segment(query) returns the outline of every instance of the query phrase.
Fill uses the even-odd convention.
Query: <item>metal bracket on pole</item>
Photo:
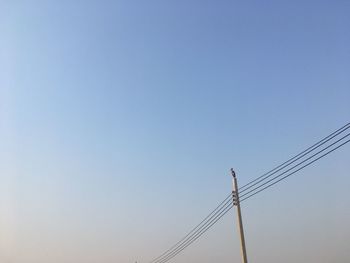
[[[238,227],[240,237],[241,245],[241,250],[242,262],[244,263],[248,263],[247,258],[246,248],[245,243],[244,233],[242,220],[240,204],[239,197],[238,187],[236,175],[233,169],[231,167],[231,173],[233,177],[233,192],[232,190],[233,205],[236,206],[237,215]]]

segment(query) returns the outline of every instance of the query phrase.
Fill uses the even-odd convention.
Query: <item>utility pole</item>
[[[244,233],[242,220],[240,204],[238,188],[237,180],[236,175],[233,169],[231,167],[231,173],[233,177],[233,192],[232,190],[233,205],[236,206],[237,215],[238,227],[241,244],[241,250],[242,262],[244,263],[248,263],[247,258],[246,248],[245,243]]]

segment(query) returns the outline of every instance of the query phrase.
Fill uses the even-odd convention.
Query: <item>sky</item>
[[[230,167],[235,168],[240,186],[247,183],[350,121],[350,2],[345,0],[327,1],[214,1],[204,0],[150,1],[125,0],[15,1],[1,0],[0,5],[0,262],[5,263],[104,263],[148,262],[175,243],[206,216],[231,190]],[[342,148],[292,177],[248,200],[242,206],[248,256],[251,262],[263,263],[272,262],[349,262],[350,216],[348,190],[350,186],[349,170],[350,145]],[[199,240],[174,259],[173,263],[192,262],[240,262],[239,242],[235,219],[235,212],[231,211]]]

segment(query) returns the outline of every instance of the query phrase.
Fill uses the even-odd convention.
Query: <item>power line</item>
[[[317,158],[304,165],[296,170],[288,174],[274,182],[257,191],[246,197],[241,200],[240,202],[242,202],[255,195],[283,180],[301,170],[310,165],[329,154],[341,147],[350,142],[350,140],[348,140],[346,141],[334,148],[323,154]],[[256,188],[252,190],[252,192],[255,190],[277,178],[277,177],[275,178],[270,180]],[[248,191],[247,195],[249,193]]]
[[[206,222],[200,226],[195,232],[193,228],[192,234],[190,233],[186,235],[186,236],[170,249],[169,249],[161,256],[156,260],[154,260],[154,263],[158,263],[161,262],[168,257],[179,250],[180,247],[180,249],[185,245],[189,243],[189,242],[192,243],[193,238],[197,239],[198,234],[206,232],[205,231],[203,232],[204,229],[208,229],[211,227],[207,227],[215,220],[215,218],[219,217],[222,212],[223,211],[229,206],[232,201],[231,199],[232,195],[230,194],[218,207],[217,211],[213,210],[215,211],[210,217],[208,216],[201,222],[205,222],[204,221]]]
[[[271,170],[258,177],[246,184],[239,188],[241,194],[258,183],[270,177],[300,159],[321,146],[345,131],[350,128],[350,123],[348,123],[342,127],[338,129],[332,133],[306,149],[289,159]]]
[[[279,177],[304,163],[309,160],[326,150],[344,139],[350,135],[350,133],[348,133],[348,134],[339,139],[331,144],[327,146],[321,150],[312,155],[295,165],[278,175],[267,181],[263,183],[259,186],[241,195],[241,197],[243,197],[245,196],[264,185],[274,180]],[[252,187],[267,179],[268,178],[274,174],[271,174],[263,179],[256,182],[249,187]],[[245,189],[248,190],[249,188]]]
[[[203,229],[199,232],[198,232],[196,236],[195,236],[185,244],[178,248],[170,254],[165,258],[157,263],[164,263],[170,260],[177,255],[194,242],[199,238],[215,224],[219,220],[228,212],[229,212],[232,207],[233,207],[232,201],[231,199],[229,203],[222,212],[214,218],[213,219],[209,225],[208,225]]]
[[[222,209],[230,198],[231,198],[232,194],[230,194],[207,216],[197,225],[185,236],[174,245],[167,250],[162,254],[156,258],[149,262],[152,263],[157,263],[169,254],[172,252],[170,251],[175,249],[183,243],[185,242],[193,236],[196,232],[204,227],[211,219],[213,217]]]

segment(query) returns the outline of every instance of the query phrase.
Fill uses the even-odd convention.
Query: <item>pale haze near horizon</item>
[[[0,263],[147,262],[175,243],[206,216],[231,190],[230,167],[235,168],[240,184],[246,183],[350,121],[350,2],[346,1],[8,1],[0,1],[0,8],[0,120]],[[248,200],[242,207],[250,262],[331,262],[344,263],[350,260],[349,158],[350,149],[348,145],[291,178]],[[230,212],[204,236],[171,262],[241,262],[234,213]]]

